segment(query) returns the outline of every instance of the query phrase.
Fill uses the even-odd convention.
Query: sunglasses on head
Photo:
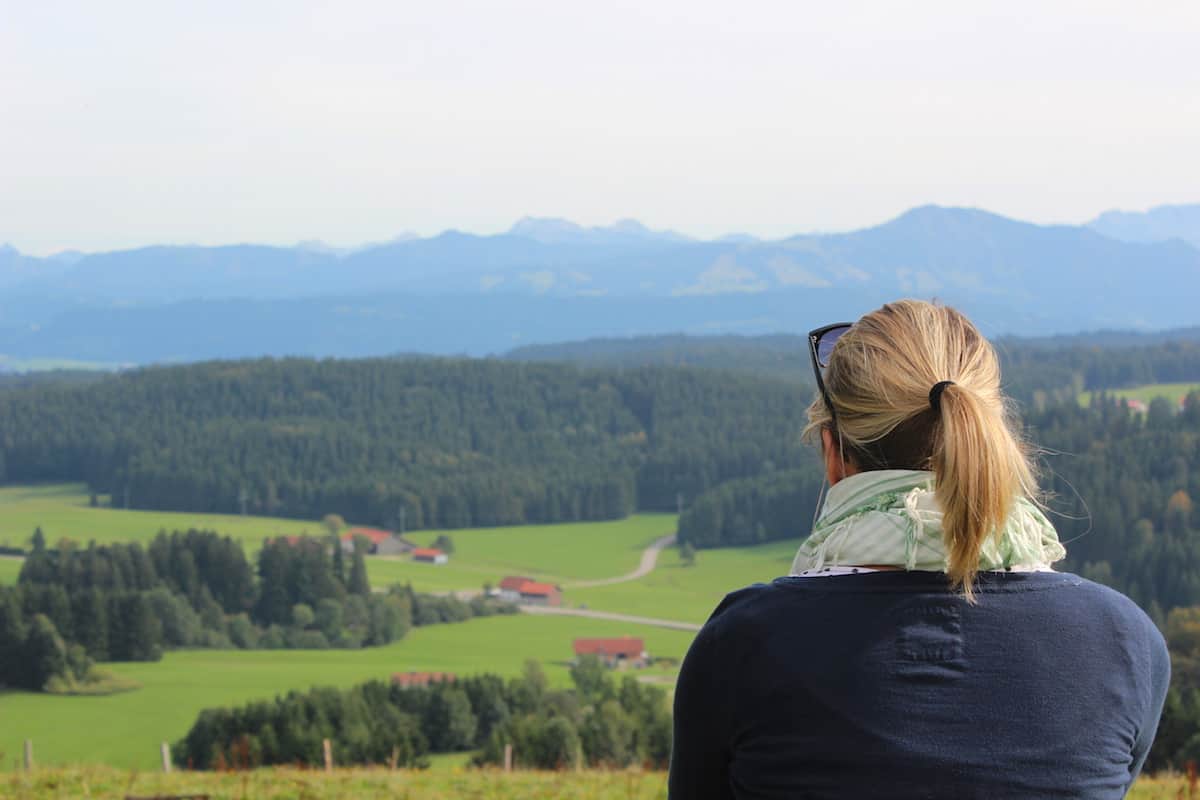
[[[836,413],[823,379],[823,371],[828,365],[834,346],[839,338],[851,327],[853,323],[843,322],[824,326],[811,331],[808,336],[811,358],[817,385],[831,417],[831,421],[836,429]]]

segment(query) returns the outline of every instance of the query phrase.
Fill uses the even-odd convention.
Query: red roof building
[[[393,534],[389,531],[378,529],[362,527],[348,528],[340,537],[344,541],[352,541],[355,536],[364,538],[376,545],[391,538]]]
[[[573,645],[575,656],[594,655],[608,662],[643,660],[646,656],[644,639],[625,636],[618,638],[583,638],[575,639]]]
[[[529,604],[557,606],[561,605],[562,600],[561,593],[557,586],[551,584],[526,581],[519,590],[519,598],[522,603]]]
[[[498,588],[502,591],[509,591],[519,593],[525,584],[533,582],[533,579],[521,576],[507,576],[501,580]]]
[[[372,555],[393,555],[406,553],[415,549],[415,545],[406,539],[387,530],[364,527],[354,527],[347,530],[340,535],[342,550],[350,554],[354,551],[355,541],[362,538],[366,544],[366,551]]]
[[[412,551],[412,557],[414,561],[438,564],[443,564],[448,562],[448,556],[442,551],[435,548],[417,548]]]
[[[439,672],[407,672],[393,674],[391,679],[393,683],[403,688],[424,687],[434,683],[451,683],[455,681],[457,676],[453,673]]]

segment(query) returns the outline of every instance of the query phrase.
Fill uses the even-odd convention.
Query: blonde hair
[[[947,576],[970,600],[982,545],[1000,528],[1019,495],[1035,499],[1037,482],[1027,448],[1014,432],[1010,405],[1000,390],[1000,369],[993,348],[966,317],[953,308],[921,301],[905,300],[887,304],[861,318],[836,341],[823,376],[827,391],[836,410],[836,424],[819,393],[808,410],[809,422],[804,434],[812,438],[828,427],[859,469],[927,469],[935,473],[935,496],[943,512],[943,534],[948,557]],[[936,410],[930,400],[931,389],[942,381],[954,381],[943,389]]]

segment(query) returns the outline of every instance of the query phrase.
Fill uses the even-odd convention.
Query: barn
[[[617,638],[578,638],[574,640],[573,647],[576,659],[584,655],[595,655],[608,666],[614,668],[625,666],[641,667],[646,665],[650,658],[642,638],[625,636]]]
[[[355,539],[360,538],[367,542],[367,553],[373,555],[397,555],[407,553],[417,549],[413,543],[387,530],[363,527],[355,527],[347,530],[341,534],[341,546],[344,552],[353,553]]]
[[[558,587],[551,584],[528,581],[521,586],[519,593],[519,602],[528,605],[558,606],[562,605],[562,595]]]
[[[439,564],[444,564],[448,563],[448,555],[439,549],[431,548],[417,548],[411,551],[413,561],[426,563]]]

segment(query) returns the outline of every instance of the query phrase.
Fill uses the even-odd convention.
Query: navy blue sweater
[[[1155,733],[1169,681],[1169,659],[1163,638],[1144,613],[1123,595],[1068,573],[990,573],[979,578],[977,606],[948,589],[943,573],[883,572],[837,577],[784,578],[729,594],[696,637],[683,664],[676,690],[669,795],[672,800],[699,798],[1122,798],[1140,770]]]

